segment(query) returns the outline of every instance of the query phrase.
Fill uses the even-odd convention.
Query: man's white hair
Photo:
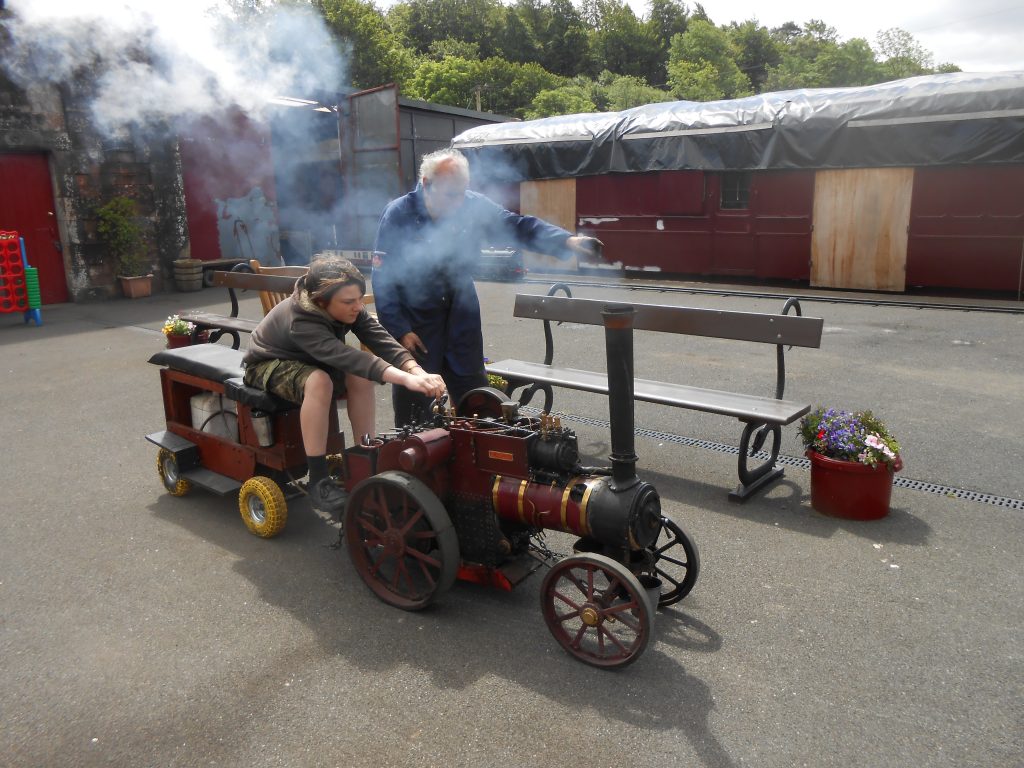
[[[445,175],[455,172],[468,182],[470,174],[468,161],[462,153],[455,149],[447,148],[430,153],[422,157],[419,176],[421,180],[432,180],[442,167]]]

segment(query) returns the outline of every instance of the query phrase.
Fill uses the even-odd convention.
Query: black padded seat
[[[242,403],[256,409],[272,413],[283,412],[300,406],[263,390],[246,385],[242,378],[232,378],[224,381],[225,393],[229,399]]]
[[[207,343],[171,349],[165,349],[155,354],[149,359],[150,363],[165,366],[183,372],[222,383],[231,378],[239,378],[243,377],[242,359],[245,352],[217,344]]]
[[[149,362],[220,383],[224,385],[226,395],[231,399],[257,409],[273,413],[282,412],[299,406],[260,389],[248,386],[244,383],[242,361],[244,352],[217,344],[198,344],[174,349],[164,349],[150,357]]]

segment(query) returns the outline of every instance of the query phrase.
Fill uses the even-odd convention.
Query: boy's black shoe
[[[347,492],[332,478],[328,477],[322,479],[308,488],[308,492],[313,508],[323,513],[340,516],[344,509],[347,498]]]

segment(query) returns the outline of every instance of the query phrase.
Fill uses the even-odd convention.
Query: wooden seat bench
[[[239,305],[236,290],[255,290],[261,293],[291,294],[297,277],[289,276],[251,273],[249,265],[239,265],[230,271],[213,271],[213,285],[228,288],[231,307],[230,314],[226,315],[197,311],[180,312],[181,319],[194,323],[193,342],[202,331],[209,331],[210,342],[215,342],[225,335],[232,337],[232,348],[239,349],[242,333],[251,333],[260,321],[238,317]]]
[[[780,447],[782,426],[790,424],[808,412],[811,405],[783,399],[785,380],[784,347],[789,346],[820,348],[823,319],[802,317],[798,300],[789,298],[780,314],[758,313],[572,298],[567,285],[555,285],[547,296],[516,295],[514,317],[538,319],[544,321],[545,353],[544,363],[509,359],[487,364],[487,372],[508,380],[507,395],[526,387],[518,399],[525,406],[538,391],[545,395],[544,411],[551,411],[554,387],[606,394],[609,386],[606,373],[552,365],[554,353],[551,321],[603,326],[602,310],[609,305],[634,307],[633,331],[649,331],[771,344],[776,347],[776,385],[774,398],[643,379],[634,379],[634,400],[730,416],[744,423],[739,448],[739,487],[728,496],[732,501],[741,501],[783,476],[783,469],[775,466]],[[770,458],[757,468],[748,467],[748,458],[760,450],[769,434],[773,437]],[[569,296],[553,296],[559,289]]]
[[[296,280],[307,272],[307,267],[286,266],[282,267],[261,267],[258,261],[253,260],[246,264],[238,264],[229,271],[213,271],[212,285],[228,288],[231,307],[229,315],[198,311],[186,311],[179,314],[181,318],[194,324],[193,344],[200,333],[208,330],[210,342],[215,342],[226,335],[232,337],[232,349],[240,349],[241,333],[251,333],[260,321],[238,317],[239,305],[236,290],[258,290],[264,315],[282,300],[292,295]],[[374,300],[372,294],[366,294],[363,298],[364,305],[372,305]]]

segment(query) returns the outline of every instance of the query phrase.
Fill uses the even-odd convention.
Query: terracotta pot
[[[826,515],[855,520],[873,520],[885,517],[889,512],[892,487],[895,470],[885,465],[874,467],[856,462],[831,459],[813,451],[807,451],[805,455],[811,460],[811,504],[814,509]],[[896,470],[902,468],[902,462],[897,458]]]
[[[127,298],[139,298],[151,296],[152,291],[152,286],[153,274],[141,276],[118,276],[123,296]]]

